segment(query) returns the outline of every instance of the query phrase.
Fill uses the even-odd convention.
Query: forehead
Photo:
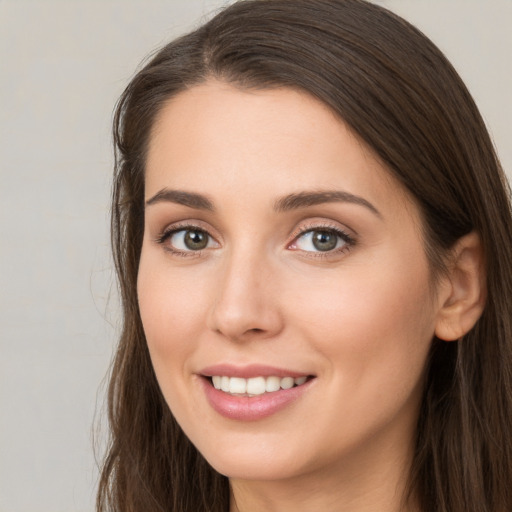
[[[262,192],[268,195],[280,195],[305,189],[318,189],[341,188],[352,193],[365,194],[381,203],[413,203],[407,192],[363,142],[327,106],[306,93],[288,88],[257,90],[240,89],[222,82],[210,81],[179,93],[164,105],[156,119],[151,134],[146,165],[146,197],[153,195],[164,187],[191,189],[206,195],[215,194],[217,190],[238,192],[243,185],[253,192]]]

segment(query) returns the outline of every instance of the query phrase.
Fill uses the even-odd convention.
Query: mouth
[[[203,369],[197,375],[200,379],[207,401],[216,412],[228,419],[239,421],[257,421],[273,415],[305,399],[303,397],[309,396],[317,376],[300,371],[259,364],[241,365],[225,364],[221,363]]]
[[[224,375],[214,375],[212,376],[203,376],[216,389],[232,396],[249,397],[253,397],[271,394],[283,390],[287,390],[301,386],[315,377],[311,375],[298,377],[288,376],[257,376],[249,378],[237,377],[232,377]]]

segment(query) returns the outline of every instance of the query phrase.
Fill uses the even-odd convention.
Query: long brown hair
[[[166,45],[134,77],[118,102],[114,122],[116,157],[112,210],[112,244],[124,311],[123,328],[111,375],[108,399],[111,442],[102,471],[97,501],[97,511],[142,512],[160,511],[189,512],[226,512],[230,505],[228,480],[213,470],[188,440],[175,421],[159,389],[148,354],[137,303],[136,281],[143,234],[144,171],[146,150],[153,123],[165,100],[212,77],[247,88],[291,87],[305,91],[325,103],[365,141],[415,198],[423,217],[425,245],[434,273],[442,269],[443,254],[462,236],[474,230],[480,235],[485,254],[488,296],[485,309],[476,326],[457,344],[433,340],[417,432],[417,443],[408,486],[424,512],[504,512],[512,510],[512,221],[507,184],[482,118],[464,84],[439,49],[414,27],[387,10],[362,0],[246,0],[231,5],[197,30]]]

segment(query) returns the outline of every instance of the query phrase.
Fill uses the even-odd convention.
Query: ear
[[[474,326],[481,315],[484,308],[486,296],[486,281],[484,255],[480,239],[476,232],[471,233],[459,239],[450,253],[450,258],[448,262],[448,273],[444,278],[446,286],[442,286],[441,306],[436,324],[435,334],[440,340],[451,341],[459,339],[463,336]]]

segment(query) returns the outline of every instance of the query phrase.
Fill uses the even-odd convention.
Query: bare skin
[[[173,97],[160,114],[151,137],[147,164],[145,232],[138,281],[140,311],[154,368],[167,403],[188,437],[214,468],[229,477],[233,494],[231,512],[298,512],[316,510],[327,512],[399,512],[411,459],[426,359],[434,334],[452,336],[469,326],[472,318],[461,320],[465,308],[454,309],[461,295],[477,288],[478,244],[473,237],[458,248],[471,272],[456,272],[459,286],[448,276],[433,287],[430,266],[425,255],[419,211],[411,197],[348,128],[323,105],[306,94],[286,89],[247,92],[213,80]],[[219,413],[205,393],[213,378],[204,369],[216,364],[241,369],[256,364],[308,376],[307,385],[298,397],[272,414],[246,421]]]

